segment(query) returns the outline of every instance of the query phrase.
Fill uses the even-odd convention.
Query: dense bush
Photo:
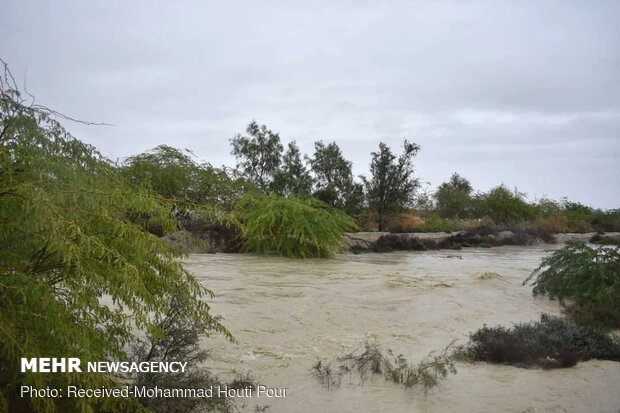
[[[593,214],[591,220],[592,227],[597,231],[606,232],[616,232],[620,231],[620,209],[615,209],[606,211],[596,210]]]
[[[583,243],[572,243],[561,249],[557,250],[551,255],[543,259],[540,266],[525,280],[524,284],[531,282],[534,294],[548,294],[550,298],[558,298],[561,304],[578,320],[585,322],[595,322],[611,326],[620,326],[620,253],[617,248],[609,247],[592,248]]]
[[[620,343],[616,337],[608,334],[603,330],[589,326],[583,326],[566,319],[543,314],[540,321],[517,324],[511,328],[500,327],[484,327],[471,334],[469,343],[464,347],[464,353],[470,360],[526,367],[539,366],[545,368],[573,367],[577,362],[592,359],[599,359],[620,361]]]
[[[524,195],[516,191],[511,191],[503,185],[500,185],[483,194],[478,197],[478,216],[488,216],[494,221],[499,224],[513,224],[533,218],[536,214],[536,208],[532,205],[526,202]]]
[[[590,207],[577,202],[573,202],[563,199],[562,204],[562,211],[567,223],[567,228],[569,232],[576,232],[580,233],[593,231],[591,220],[592,221],[594,210]]]
[[[343,212],[315,199],[285,198],[274,195],[269,195],[254,194],[245,198],[237,207],[237,216],[243,224],[244,251],[262,253],[273,253],[289,257],[326,257],[342,249],[344,232],[357,229],[355,221]]]
[[[223,168],[216,168],[208,164],[199,164],[194,160],[191,152],[181,150],[164,145],[160,145],[152,150],[127,158],[121,167],[121,171],[132,183],[149,187],[157,193],[167,199],[174,200],[177,210],[190,208],[196,210],[196,203],[229,209],[247,192],[252,189],[252,185],[244,179],[240,178],[236,172]]]
[[[471,195],[473,189],[469,181],[455,173],[451,177],[449,181],[440,185],[434,195],[436,208],[437,213],[443,218],[463,219],[472,217],[474,213],[474,201]]]

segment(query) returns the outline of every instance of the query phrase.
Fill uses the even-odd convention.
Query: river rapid
[[[225,379],[250,371],[259,383],[272,387],[288,389],[285,398],[255,397],[235,400],[241,411],[254,411],[256,406],[269,406],[267,412],[544,412],[618,412],[620,405],[620,362],[590,360],[568,369],[532,370],[481,363],[458,365],[458,373],[450,376],[438,387],[425,394],[420,388],[408,389],[378,377],[362,383],[356,378],[345,377],[339,389],[326,390],[310,373],[317,359],[332,359],[363,347],[364,342],[377,343],[383,351],[389,349],[416,363],[430,352],[442,349],[453,341],[466,342],[468,333],[485,325],[505,325],[537,319],[542,311],[559,315],[558,302],[531,295],[531,287],[521,283],[539,263],[549,247],[505,247],[354,255],[344,254],[331,259],[300,260],[239,254],[191,255],[186,265],[201,282],[217,294],[211,302],[212,313],[223,317],[223,322],[239,342],[234,345],[217,336],[206,338],[202,346],[211,351],[207,366]]]

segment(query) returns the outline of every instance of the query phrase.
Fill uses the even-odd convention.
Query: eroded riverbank
[[[208,366],[224,376],[251,371],[260,383],[275,387],[289,387],[285,399],[253,399],[245,402],[250,412],[256,404],[270,406],[269,411],[395,411],[616,411],[620,401],[617,383],[620,378],[620,363],[597,361],[581,363],[574,368],[545,371],[484,364],[460,365],[458,374],[451,376],[437,389],[425,394],[419,390],[407,390],[379,378],[360,386],[355,380],[332,392],[324,389],[309,373],[317,358],[329,359],[355,349],[367,341],[375,342],[385,349],[389,348],[413,361],[418,361],[431,351],[441,349],[455,339],[465,341],[467,333],[484,325],[505,324],[536,319],[541,312],[559,313],[557,302],[532,297],[530,288],[522,286],[522,281],[537,265],[549,246],[506,247],[356,255],[344,254],[328,260],[299,260],[238,254],[193,255],[188,262],[189,270],[218,294],[212,304],[213,313],[224,316],[224,322],[240,343],[229,344],[219,337],[207,338],[204,345],[212,351]]]

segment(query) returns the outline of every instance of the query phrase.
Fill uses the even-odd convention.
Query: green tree
[[[371,160],[370,169],[371,175],[370,179],[364,178],[368,204],[370,208],[378,214],[378,223],[380,232],[385,229],[385,222],[387,214],[397,211],[410,204],[420,181],[413,177],[414,170],[413,159],[420,150],[419,145],[405,140],[403,144],[403,153],[398,157],[394,155],[389,147],[381,142],[379,146],[379,151],[371,153]]]
[[[11,411],[128,411],[141,409],[138,400],[82,398],[20,398],[20,385],[31,385],[37,388],[64,388],[69,384],[84,388],[114,387],[122,384],[122,378],[100,373],[39,374],[19,371],[20,357],[78,357],[82,362],[127,359],[126,345],[137,342],[139,331],[161,337],[163,333],[157,324],[169,311],[172,298],[180,299],[186,319],[204,322],[204,333],[219,332],[232,338],[225,328],[209,313],[209,307],[205,301],[212,293],[193,278],[178,259],[181,253],[146,231],[148,225],[158,224],[170,231],[178,224],[170,215],[171,204],[148,189],[131,185],[111,163],[90,146],[70,136],[54,118],[54,112],[38,105],[26,104],[10,76],[6,74],[0,81],[0,307],[0,406]]]
[[[513,224],[533,218],[537,212],[537,208],[526,202],[524,194],[515,190],[511,191],[503,184],[493,188],[486,193],[478,197],[480,208],[479,214],[487,216],[497,223],[506,224]]]
[[[572,202],[565,198],[563,198],[561,203],[562,205],[562,210],[563,214],[566,219],[569,232],[588,232],[593,230],[591,223],[594,216],[594,210],[589,206],[576,202]]]
[[[166,145],[160,145],[151,150],[128,158],[123,162],[123,173],[135,184],[148,184],[153,190],[167,199],[194,200],[198,198],[198,185],[200,170],[199,165],[191,158],[192,153],[187,150],[183,151]]]
[[[312,190],[313,181],[311,175],[302,161],[301,153],[294,140],[288,144],[288,148],[282,159],[282,168],[277,172],[272,186],[275,192],[284,195],[309,196]]]
[[[237,167],[244,173],[248,180],[254,184],[256,188],[265,193],[269,193],[273,184],[274,179],[279,170],[283,149],[279,135],[270,130],[264,125],[259,125],[253,120],[248,126],[246,130],[247,136],[238,135],[231,139],[232,153],[237,159]]]
[[[219,168],[215,167],[208,163],[200,164],[200,171],[198,175],[198,182],[197,186],[198,194],[196,201],[214,207],[219,210],[230,211],[234,208],[234,206],[245,194],[255,190],[254,186],[244,178],[235,170],[224,167]]]
[[[315,176],[315,182],[316,186],[314,194],[316,198],[333,206],[344,209],[361,206],[359,197],[362,190],[360,185],[354,182],[352,172],[352,163],[345,159],[339,146],[334,142],[325,145],[321,140],[315,143],[315,152],[312,158],[309,159],[312,170]]]
[[[177,211],[192,209],[209,206],[229,210],[244,194],[252,189],[252,185],[236,173],[223,167],[217,168],[208,163],[199,164],[194,160],[192,152],[187,150],[183,151],[166,145],[161,145],[151,150],[128,158],[124,161],[121,169],[123,174],[135,185],[145,185],[166,199],[173,200]]]
[[[270,195],[254,194],[246,196],[238,206],[237,216],[243,223],[244,250],[261,254],[271,253],[291,257],[303,258],[316,257],[327,257],[343,248],[344,242],[343,237],[345,231],[353,230],[357,227],[354,220],[341,211],[313,198],[304,199],[293,197],[285,198],[274,194]]]
[[[448,182],[445,182],[440,185],[435,193],[436,207],[437,211],[442,218],[447,218],[462,219],[472,217],[472,196],[471,198],[472,188],[468,180],[455,173],[454,173]]]
[[[550,256],[546,257],[541,261],[541,265],[525,280],[523,284],[532,283],[534,295],[542,294],[558,300],[578,322],[598,323],[615,328],[620,327],[620,251],[614,247],[603,247],[593,248],[583,243],[573,243],[553,252]]]

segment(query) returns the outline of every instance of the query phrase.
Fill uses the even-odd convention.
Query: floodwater
[[[453,341],[466,342],[468,333],[485,325],[504,325],[538,319],[541,312],[559,313],[558,302],[532,296],[530,287],[521,284],[547,253],[543,247],[503,247],[495,248],[352,255],[339,255],[332,259],[299,260],[238,254],[192,255],[187,263],[194,275],[217,295],[211,302],[212,313],[223,316],[223,322],[238,340],[238,344],[231,344],[216,336],[207,338],[203,345],[212,352],[207,366],[225,379],[232,379],[235,373],[250,372],[259,383],[276,388],[287,387],[286,397],[237,399],[236,404],[243,412],[269,405],[267,412],[496,412],[618,412],[620,407],[620,362],[590,360],[572,368],[551,370],[527,369],[481,363],[458,365],[458,373],[450,376],[437,388],[425,393],[420,389],[408,389],[378,377],[360,384],[356,378],[345,378],[339,389],[326,390],[310,373],[318,358],[330,360],[360,348],[367,342],[378,344],[382,350],[390,349],[416,363],[430,352],[441,350]]]

